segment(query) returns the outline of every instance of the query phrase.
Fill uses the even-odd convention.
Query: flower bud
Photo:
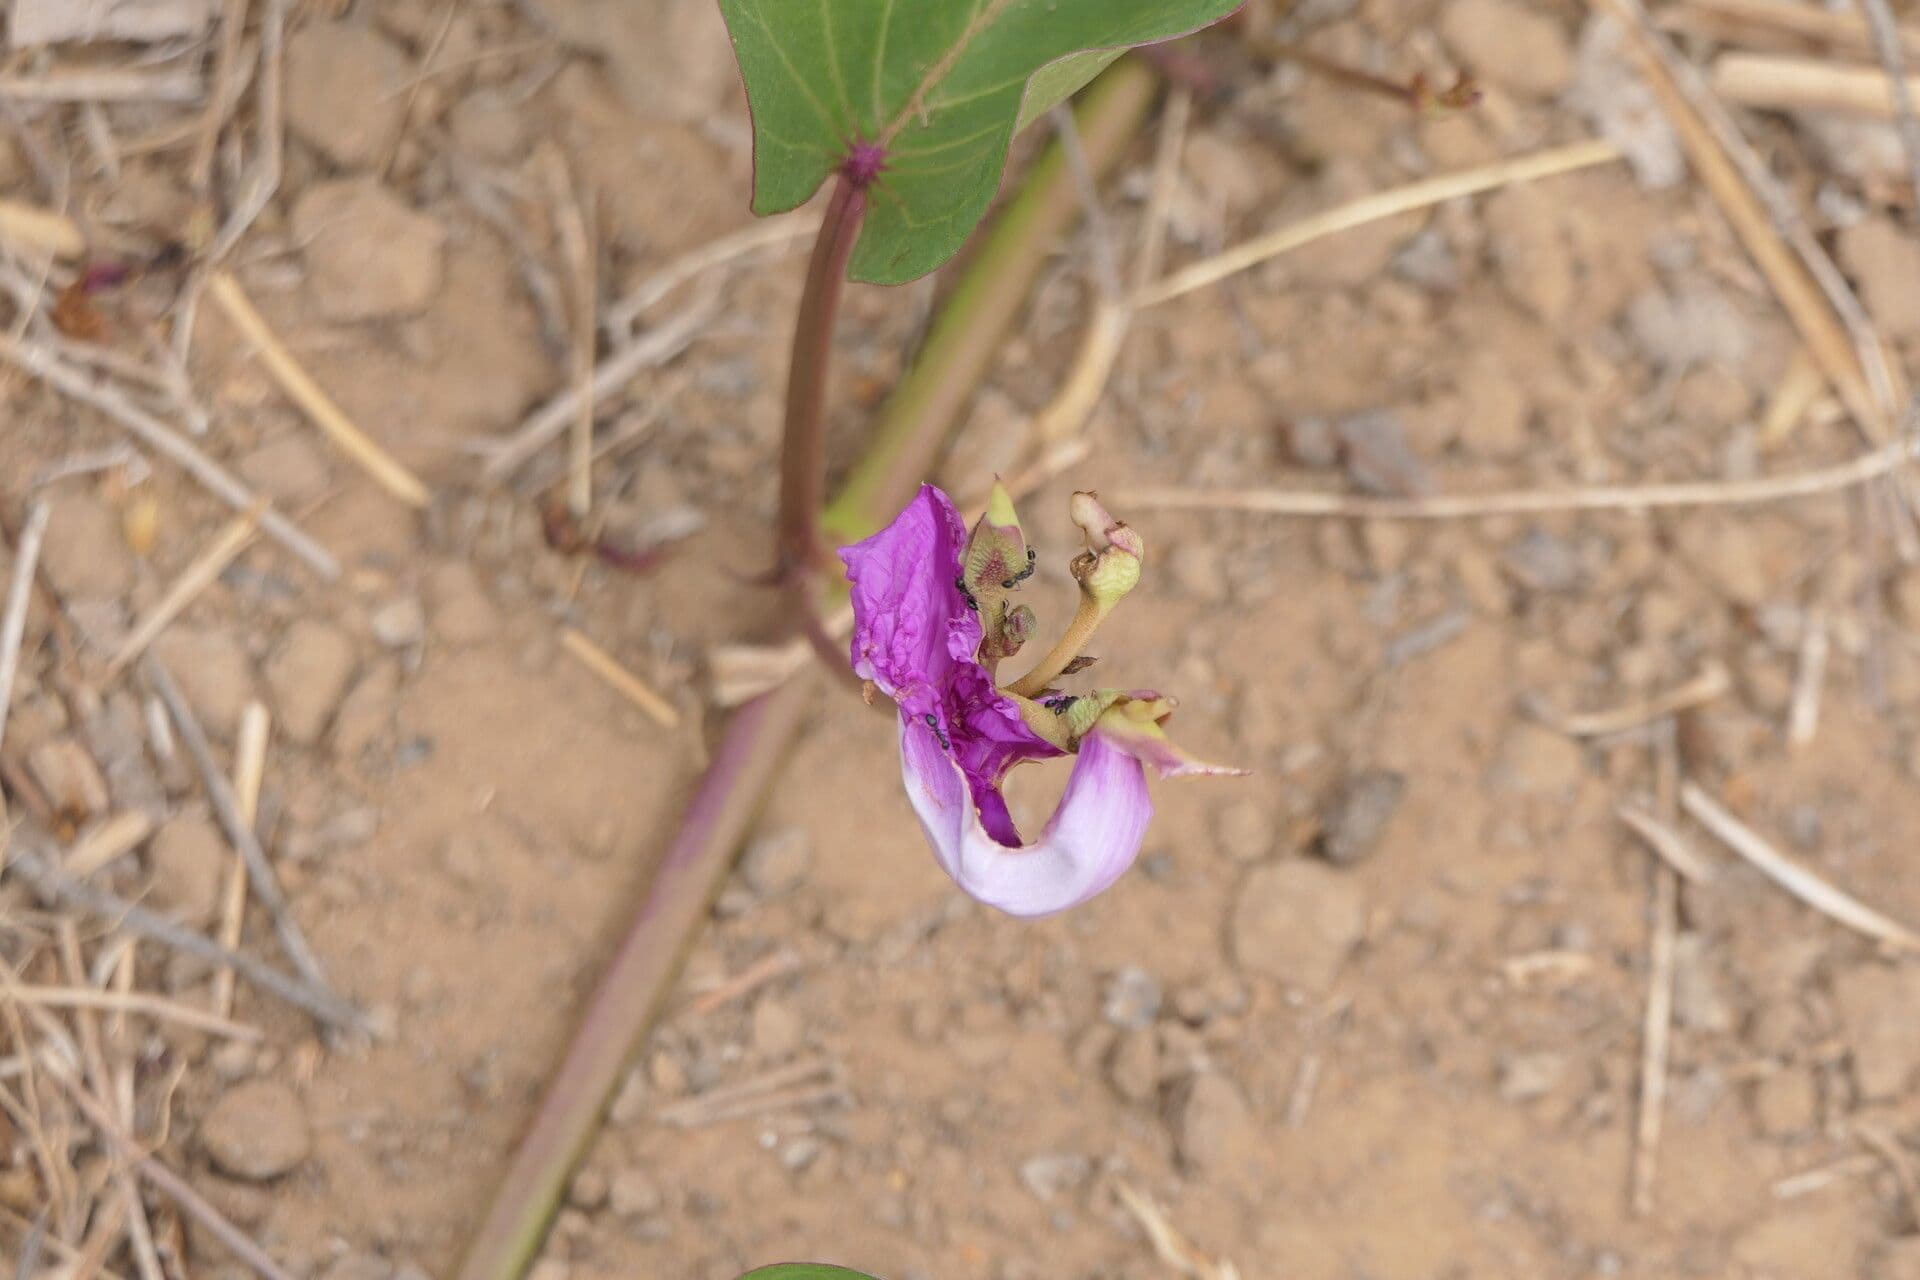
[[[1144,540],[1136,530],[1111,516],[1091,491],[1073,493],[1070,503],[1070,516],[1083,531],[1090,549],[1074,559],[1070,567],[1084,594],[1103,609],[1109,609],[1136,586],[1140,578],[1145,549]]]

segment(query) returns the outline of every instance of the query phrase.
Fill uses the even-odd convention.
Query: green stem
[[[968,403],[1026,303],[1033,278],[1081,213],[1081,199],[1057,144],[1032,167],[1022,192],[1000,213],[931,328],[914,367],[890,396],[867,449],[822,519],[829,537],[842,542],[865,536],[876,509],[891,514],[933,466],[942,445]],[[1157,90],[1157,78],[1137,56],[1122,57],[1083,93],[1075,114],[1082,148],[1096,174],[1112,166],[1147,116]]]
[[[1083,652],[1111,607],[1083,594],[1070,625],[1051,651],[1023,677],[1004,689],[1008,693],[1030,699],[1038,696]]]
[[[536,1255],[575,1168],[591,1140],[622,1073],[650,1030],[760,804],[801,725],[813,679],[801,675],[735,711],[621,947],[603,978],[464,1256],[457,1280],[520,1280]],[[970,263],[913,369],[889,402],[870,454],[833,506],[832,530],[841,537],[855,539],[883,525],[910,497],[1007,327],[1024,302],[1043,261],[1078,209],[1078,193],[1055,148],[1031,172],[1022,193],[999,218],[982,253]],[[1123,58],[1088,91],[1077,113],[1083,148],[1096,172],[1111,166],[1144,120],[1152,95],[1154,77],[1131,58]],[[967,335],[972,324],[992,328],[983,341]]]

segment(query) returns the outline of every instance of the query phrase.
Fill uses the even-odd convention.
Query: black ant
[[[1036,571],[1037,552],[1030,547],[1027,551],[1027,563],[1025,568],[1011,577],[1003,580],[1001,584],[1002,588],[1009,590],[1033,575]]]
[[[1077,695],[1064,695],[1051,699],[1043,699],[1040,705],[1049,709],[1057,716],[1063,716],[1080,697]]]
[[[956,578],[954,582],[955,587],[962,595],[970,611],[978,612],[979,608],[978,601],[967,588],[964,576]]]
[[[943,749],[951,750],[950,741],[940,728],[936,716],[932,713],[926,713],[923,717],[924,722],[934,733]]]

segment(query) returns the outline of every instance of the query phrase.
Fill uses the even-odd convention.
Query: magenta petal
[[[856,674],[877,684],[912,714],[920,715],[933,708],[932,689],[943,685],[955,660],[971,661],[981,639],[981,626],[955,585],[966,535],[960,515],[946,495],[932,485],[923,485],[917,495],[887,527],[861,542],[839,549],[849,578],[855,623],[850,656]]]
[[[907,793],[939,863],[967,895],[1014,916],[1033,917],[1057,913],[1087,901],[1113,884],[1135,860],[1153,810],[1142,764],[1093,734],[1083,741],[1060,805],[1036,842],[1011,848],[992,838],[972,800],[966,778],[925,725],[903,718],[901,730],[902,767]]]

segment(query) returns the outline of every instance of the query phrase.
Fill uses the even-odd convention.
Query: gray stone
[[[1370,856],[1379,843],[1403,800],[1406,782],[1404,775],[1391,770],[1371,769],[1351,775],[1336,788],[1321,809],[1322,833],[1320,851],[1327,860],[1339,866],[1353,865]]]

